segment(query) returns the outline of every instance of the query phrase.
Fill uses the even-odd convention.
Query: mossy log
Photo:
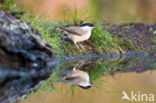
[[[16,101],[18,97],[27,92],[28,94],[28,89],[32,88],[40,79],[44,79],[45,78],[50,74],[53,69],[53,67],[46,67],[46,61],[54,59],[56,57],[51,48],[51,45],[34,29],[28,23],[20,21],[9,14],[3,11],[0,11],[0,102],[3,103],[8,103]]]

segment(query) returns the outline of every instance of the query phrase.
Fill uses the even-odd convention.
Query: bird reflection
[[[74,84],[84,89],[88,89],[92,87],[92,83],[91,85],[89,75],[87,72],[77,69],[76,68],[75,66],[74,68],[70,70],[66,70],[62,73],[63,77],[63,81],[64,79],[65,83],[70,84]]]

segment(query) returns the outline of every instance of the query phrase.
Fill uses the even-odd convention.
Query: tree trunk
[[[29,25],[26,23],[19,20],[8,14],[3,11],[0,11],[0,102],[3,103],[7,103],[12,102],[18,99],[18,97],[29,92],[28,88],[29,89],[36,85],[39,81],[40,79],[44,79],[50,75],[50,74],[53,69],[53,67],[50,68],[46,66],[46,61],[51,60],[49,59],[54,59],[55,55],[51,49],[51,45],[34,29]]]

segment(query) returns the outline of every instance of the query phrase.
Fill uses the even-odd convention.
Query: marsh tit
[[[94,25],[89,23],[85,23],[79,26],[74,26],[62,28],[62,30],[67,34],[68,40],[69,38],[72,42],[73,41],[74,44],[78,43],[76,42],[81,42],[89,39],[92,33],[92,30],[96,27],[92,26]]]
[[[81,70],[77,70],[75,67],[71,70],[67,70],[62,73],[63,74],[63,78],[65,81],[65,83],[70,84],[75,84],[80,87],[84,89],[88,89],[92,87],[92,83],[91,85],[88,73]]]

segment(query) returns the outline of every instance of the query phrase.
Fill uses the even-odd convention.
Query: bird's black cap
[[[85,23],[80,25],[81,27],[85,26],[94,27],[94,25],[90,23]]]

